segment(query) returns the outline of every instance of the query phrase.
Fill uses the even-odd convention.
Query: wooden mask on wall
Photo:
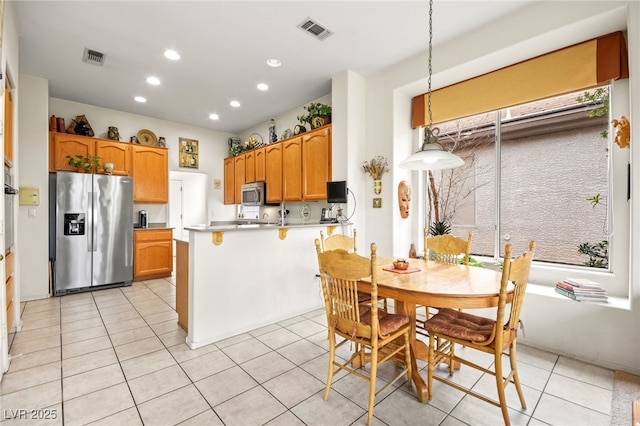
[[[404,181],[401,181],[398,186],[398,195],[400,215],[404,219],[408,218],[410,210],[411,192],[411,188],[408,182]]]

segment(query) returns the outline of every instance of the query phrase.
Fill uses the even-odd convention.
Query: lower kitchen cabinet
[[[14,316],[14,308],[15,306],[13,302],[15,290],[13,273],[14,271],[14,257],[12,252],[10,252],[5,255],[5,270],[6,284],[5,282],[6,290],[6,308],[7,332],[10,331],[13,324]]]
[[[178,325],[186,331],[188,331],[188,286],[189,248],[189,243],[184,241],[176,240],[176,311],[178,315]]]
[[[154,229],[134,230],[134,269],[133,280],[136,281],[171,276],[173,269],[173,258],[172,229],[166,229]]]

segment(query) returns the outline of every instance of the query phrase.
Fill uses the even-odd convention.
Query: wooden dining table
[[[378,257],[377,265],[378,298],[394,298],[395,313],[409,315],[411,326],[410,339],[411,343],[412,375],[418,399],[425,404],[428,400],[428,391],[427,386],[417,367],[417,359],[428,362],[428,345],[416,337],[416,304],[437,308],[472,309],[497,307],[502,272],[480,267],[452,264],[420,259],[409,259],[409,271],[418,269],[418,271],[404,273],[389,271],[382,268],[393,267],[393,257]],[[358,287],[360,291],[371,292],[371,281],[369,277],[359,282]],[[512,295],[514,285],[510,286],[508,296]]]

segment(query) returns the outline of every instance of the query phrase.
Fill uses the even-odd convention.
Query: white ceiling
[[[347,69],[365,76],[426,50],[428,39],[428,1],[75,1],[19,1],[13,1],[20,40],[20,73],[49,79],[50,96],[54,97],[230,133],[238,133],[331,92],[331,77]],[[434,46],[456,37],[527,5],[536,0],[488,1],[434,0]],[[324,41],[319,41],[296,27],[309,16],[334,33]],[[81,62],[85,47],[105,53],[106,57],[102,67]],[[179,52],[182,59],[175,63],[164,58],[163,51],[170,47]],[[284,64],[276,69],[268,67],[265,62],[269,58],[279,58]],[[151,74],[161,79],[161,86],[151,86],[144,80]],[[268,92],[260,92],[255,87],[260,81],[270,85]],[[149,102],[141,105],[132,99],[137,95],[145,96]],[[235,109],[228,105],[233,98],[243,105]],[[207,117],[216,112],[221,118],[214,122]]]

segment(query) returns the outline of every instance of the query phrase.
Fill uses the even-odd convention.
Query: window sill
[[[628,311],[631,311],[631,304],[629,298],[609,296],[607,303],[593,302],[584,302],[576,301],[559,294],[555,291],[555,287],[544,285],[528,283],[526,293],[533,294],[545,297],[549,297],[564,300],[571,303],[579,303],[592,306],[600,306],[608,308],[620,309]]]

